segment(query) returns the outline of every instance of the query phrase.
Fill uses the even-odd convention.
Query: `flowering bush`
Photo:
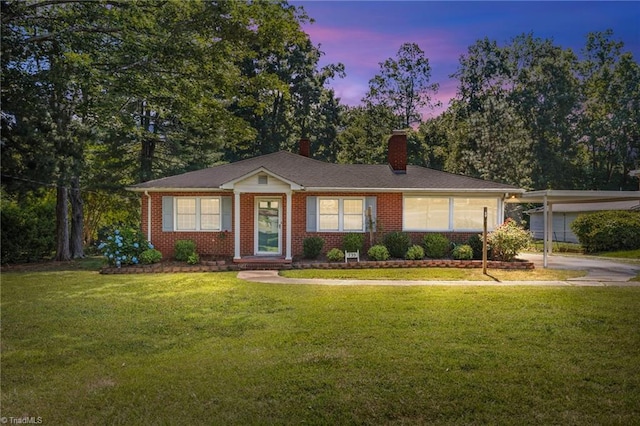
[[[154,248],[152,244],[146,241],[141,232],[137,230],[128,228],[120,229],[117,228],[108,234],[105,241],[99,242],[98,249],[107,259],[109,265],[118,267],[126,265],[135,265],[141,262],[141,254],[146,250]]]
[[[493,256],[499,260],[508,261],[512,261],[520,251],[528,247],[532,241],[532,237],[531,233],[518,226],[516,222],[509,218],[499,227],[487,235],[487,241],[492,250]]]

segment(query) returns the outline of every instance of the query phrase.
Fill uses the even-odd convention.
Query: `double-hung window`
[[[175,197],[175,231],[219,231],[221,226],[220,203],[220,197]]]
[[[318,231],[356,232],[364,231],[364,208],[365,204],[363,198],[318,198]]]

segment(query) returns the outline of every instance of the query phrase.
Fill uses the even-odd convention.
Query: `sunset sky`
[[[615,39],[624,42],[624,51],[632,52],[636,61],[640,61],[640,2],[505,2],[349,1],[290,1],[293,5],[302,6],[315,22],[302,27],[325,54],[320,65],[340,62],[345,65],[347,78],[332,80],[331,85],[342,102],[349,105],[358,105],[368,89],[368,82],[379,70],[379,62],[395,56],[400,46],[406,42],[417,43],[428,58],[432,69],[431,82],[441,84],[437,97],[446,109],[450,98],[455,95],[456,81],[448,77],[457,70],[459,57],[477,40],[488,37],[502,45],[507,44],[513,37],[528,32],[539,38],[551,38],[556,44],[580,54],[587,33],[613,29]]]

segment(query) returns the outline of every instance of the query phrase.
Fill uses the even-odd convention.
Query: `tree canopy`
[[[461,57],[455,77],[459,83],[456,97],[441,115],[424,121],[423,116],[433,106],[438,84],[432,82],[429,56],[415,42],[400,45],[395,58],[384,59],[359,107],[343,106],[328,83],[348,73],[342,64],[319,65],[323,53],[301,28],[312,19],[303,10],[284,1],[220,2],[213,1],[151,0],[2,0],[1,43],[3,247],[16,247],[7,226],[50,230],[32,244],[39,257],[53,251],[59,260],[83,255],[103,227],[114,222],[138,223],[139,200],[124,190],[127,185],[285,149],[293,151],[300,137],[310,138],[314,158],[335,162],[386,163],[386,140],[393,129],[409,128],[408,163],[504,182],[532,189],[635,189],[637,184],[627,173],[638,166],[640,151],[640,66],[611,31],[587,34],[583,51],[577,53],[532,34],[518,35],[503,45],[487,38],[475,41]],[[55,205],[56,222],[38,226],[15,212],[48,210]],[[12,259],[30,259],[27,254]]]

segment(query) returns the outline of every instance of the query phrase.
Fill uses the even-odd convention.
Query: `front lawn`
[[[237,279],[235,273],[104,275],[88,271],[2,273],[2,351],[1,390],[2,416],[8,419],[32,416],[46,424],[469,424],[635,424],[640,414],[640,288],[544,287],[347,287],[251,284]]]

